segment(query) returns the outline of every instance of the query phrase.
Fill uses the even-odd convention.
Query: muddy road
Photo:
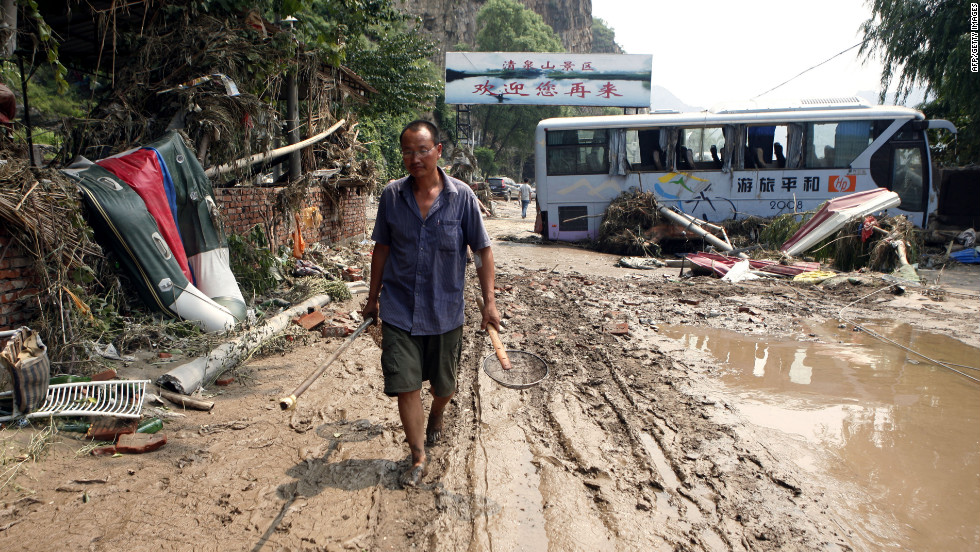
[[[394,402],[381,393],[380,350],[372,339],[362,336],[300,400],[295,412],[281,413],[277,402],[342,343],[340,338],[310,337],[285,354],[256,359],[237,370],[234,385],[209,389],[217,406],[210,412],[179,411],[164,424],[169,443],[154,453],[107,458],[78,453],[85,443],[67,432],[52,436],[37,460],[20,460],[39,431],[4,429],[0,499],[0,547],[4,550],[727,550],[975,550],[980,543],[977,384],[837,321],[841,312],[878,333],[892,335],[896,323],[921,334],[917,343],[951,362],[976,365],[978,345],[976,270],[929,275],[946,283],[939,290],[907,287],[903,296],[882,290],[888,283],[872,278],[831,287],[810,287],[769,280],[730,285],[708,277],[679,278],[677,269],[646,271],[614,267],[617,258],[565,246],[535,246],[499,239],[530,236],[531,220],[521,220],[516,202],[499,204],[500,217],[488,222],[498,263],[498,304],[506,320],[501,335],[507,348],[532,352],[549,362],[551,377],[534,388],[518,391],[498,387],[478,369],[492,346],[478,327],[476,304],[468,306],[459,394],[450,405],[444,441],[429,450],[430,468],[421,488],[402,490],[396,479],[409,460]],[[121,375],[156,377],[167,368],[134,364],[120,369]],[[324,309],[344,313],[359,310],[362,297]]]

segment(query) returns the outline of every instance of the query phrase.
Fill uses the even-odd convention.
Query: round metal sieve
[[[508,350],[506,353],[511,365],[511,369],[504,369],[497,355],[492,353],[485,357],[483,361],[484,372],[497,383],[503,386],[514,389],[522,389],[531,387],[539,383],[548,376],[549,372],[547,363],[535,354],[523,351]]]

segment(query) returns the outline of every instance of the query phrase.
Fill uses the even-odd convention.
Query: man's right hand
[[[373,319],[373,325],[377,325],[379,318],[379,305],[377,299],[368,299],[361,311],[361,314],[364,319],[371,318]]]

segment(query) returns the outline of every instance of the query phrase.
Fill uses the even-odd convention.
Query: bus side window
[[[787,142],[790,134],[788,125],[748,126],[746,136],[746,145],[744,151],[745,169],[774,169],[786,167],[786,159],[783,153],[782,144]]]
[[[835,148],[828,145],[824,147],[824,153],[823,160],[824,166],[829,167],[835,167]]]
[[[665,155],[661,147],[661,130],[656,128],[651,130],[627,131],[628,153],[628,159],[634,171],[663,171]]]
[[[776,159],[777,167],[780,168],[786,168],[786,159],[783,150],[783,146],[778,142],[773,143],[774,154]]]
[[[684,170],[719,170],[723,168],[722,158],[718,154],[718,147],[725,148],[725,137],[723,127],[699,127],[695,128],[683,128],[679,130],[679,143],[676,148],[677,160],[677,168]]]
[[[828,123],[807,123],[806,141],[807,149],[806,167],[847,168],[856,157],[866,150],[872,141],[872,121],[844,121]]]

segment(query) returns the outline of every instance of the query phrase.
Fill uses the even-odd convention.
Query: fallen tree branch
[[[213,409],[214,405],[214,401],[207,401],[190,397],[162,389],[158,389],[158,394],[162,397],[181,407],[197,410],[205,411],[209,411]]]

